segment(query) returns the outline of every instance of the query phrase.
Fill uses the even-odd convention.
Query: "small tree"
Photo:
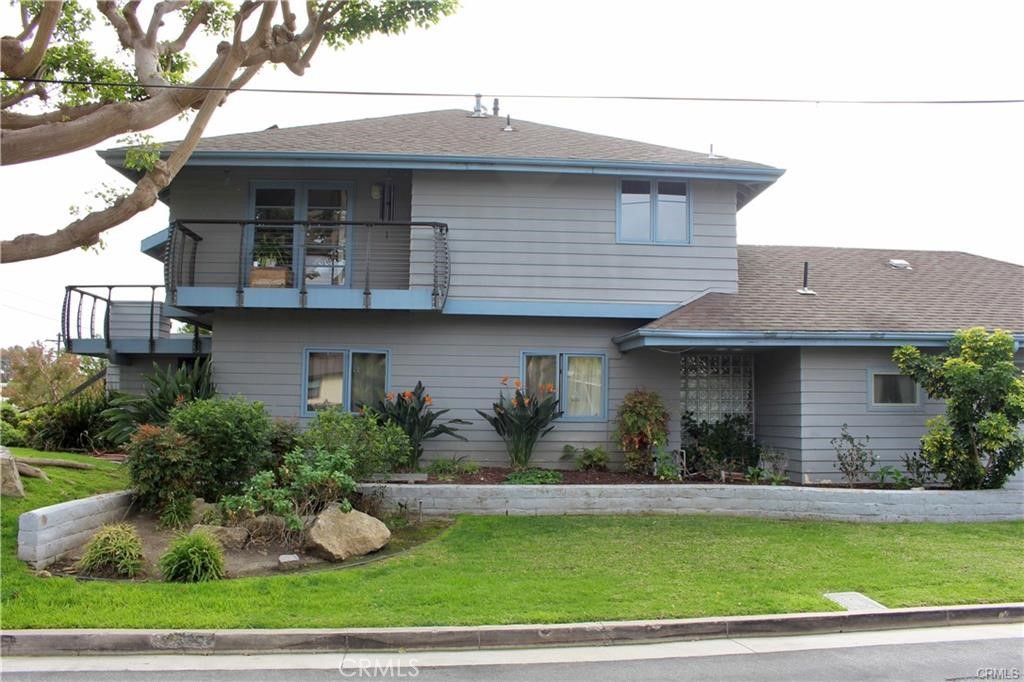
[[[835,451],[837,467],[846,479],[848,487],[853,487],[855,483],[865,479],[870,471],[872,466],[878,461],[872,449],[866,447],[871,438],[866,435],[863,441],[851,435],[848,430],[848,424],[844,423],[839,437],[831,439],[830,443]]]
[[[932,397],[946,400],[946,413],[928,421],[929,430],[922,439],[921,454],[933,472],[943,475],[953,488],[1001,488],[1009,476],[1024,466],[1024,437],[1020,430],[1024,417],[1024,374],[1013,363],[1014,339],[1009,333],[999,330],[989,333],[981,327],[957,331],[944,354],[926,355],[910,345],[894,350],[893,359],[902,373],[916,379]]]
[[[650,472],[653,464],[652,451],[656,445],[666,443],[668,435],[668,425],[669,415],[658,393],[637,388],[627,394],[618,410],[615,438],[624,452],[626,469],[632,472]]]

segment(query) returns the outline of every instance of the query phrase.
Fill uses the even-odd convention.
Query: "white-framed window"
[[[690,229],[691,217],[688,182],[678,180],[648,179],[621,179],[619,183],[617,213],[617,240],[621,243],[688,244],[690,240]]]
[[[868,404],[874,408],[899,407],[911,407],[920,405],[920,390],[914,379],[894,371],[882,370],[869,370],[868,393]]]
[[[302,414],[310,416],[323,409],[338,407],[354,411],[364,406],[376,407],[379,402],[384,399],[389,383],[389,350],[342,349],[332,348],[324,349],[312,348],[304,350]]]
[[[539,395],[544,395],[551,386],[559,399],[559,406],[563,413],[562,419],[586,421],[602,421],[606,419],[607,388],[607,376],[606,357],[601,353],[566,351],[525,351],[522,356],[522,373],[526,390]]]

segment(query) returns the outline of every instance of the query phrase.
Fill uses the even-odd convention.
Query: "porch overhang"
[[[614,338],[613,342],[624,352],[645,348],[684,350],[691,348],[737,348],[770,347],[831,346],[846,347],[895,347],[903,345],[911,345],[921,347],[945,347],[955,332],[861,331],[741,331],[719,330],[673,330],[640,328]],[[1024,342],[1024,334],[1014,334],[1014,352],[1018,350]]]

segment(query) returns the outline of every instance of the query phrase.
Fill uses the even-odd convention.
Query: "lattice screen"
[[[732,353],[716,354],[681,354],[681,410],[693,412],[696,420],[716,421],[729,414],[748,416],[753,430],[754,416],[754,395],[753,358],[752,354]]]

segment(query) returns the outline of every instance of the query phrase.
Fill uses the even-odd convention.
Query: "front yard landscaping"
[[[97,466],[91,472],[43,467],[53,482],[25,478],[26,498],[2,500],[2,628],[87,627],[212,628],[456,625],[559,622],[708,616],[838,610],[821,593],[857,590],[889,607],[1024,601],[1024,522],[976,524],[858,524],[690,516],[572,517],[463,517],[439,537],[400,556],[350,569],[194,584],[88,581],[37,575],[16,558],[18,514],[42,506],[126,487],[125,471],[118,465],[81,457]],[[42,456],[30,450],[14,449],[17,456]]]

